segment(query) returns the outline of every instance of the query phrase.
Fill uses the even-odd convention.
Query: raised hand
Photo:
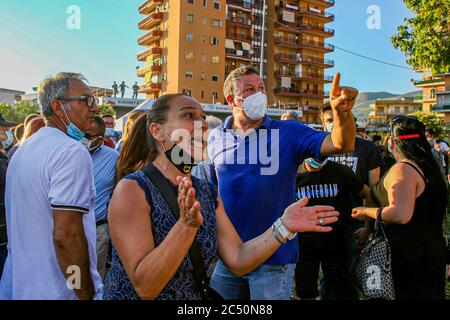
[[[203,223],[203,217],[201,213],[200,207],[200,203],[195,200],[195,190],[192,186],[192,182],[190,178],[186,177],[179,176],[177,177],[178,189],[178,203],[180,210],[180,220],[188,226],[190,227],[197,228]]]
[[[328,232],[332,231],[332,227],[326,227],[326,225],[336,222],[338,219],[339,214],[332,206],[318,206],[306,207],[309,200],[305,197],[288,207],[283,214],[282,219],[287,229],[291,232]]]
[[[333,109],[334,110],[340,112],[350,111],[354,105],[359,92],[356,88],[350,87],[340,86],[340,80],[341,74],[337,72],[333,80],[332,87],[330,93],[330,103]]]

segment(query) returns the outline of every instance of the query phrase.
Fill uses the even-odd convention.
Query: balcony
[[[286,70],[277,70],[274,72],[276,78],[287,77],[291,78],[291,80],[298,81],[303,80],[307,80],[315,82],[331,83],[333,81],[333,77],[332,76],[316,74],[314,73],[308,73],[304,72],[300,73]]]
[[[163,13],[161,12],[156,12],[152,13],[140,22],[138,26],[140,30],[148,30],[152,28],[156,25],[161,23],[163,17]]]
[[[295,17],[298,18],[306,16],[322,21],[322,22],[327,23],[334,21],[335,16],[331,13],[325,11],[317,10],[307,7],[303,7],[289,6],[285,5],[276,5],[275,7],[277,11],[285,10],[288,11],[295,13]]]
[[[425,80],[420,80],[414,81],[414,85],[417,86],[426,86],[431,85],[438,84],[442,83],[443,86],[445,83],[445,81],[444,80],[440,78],[436,78],[432,77],[432,78]]]
[[[162,31],[160,30],[153,30],[151,31],[150,31],[146,34],[142,36],[138,39],[138,44],[141,45],[150,45],[154,42],[159,41],[162,36]]]
[[[225,50],[225,54],[226,58],[236,59],[237,60],[251,62],[252,58],[252,56],[248,50],[238,50],[226,48]]]
[[[291,48],[308,48],[328,53],[329,52],[333,52],[334,50],[334,46],[329,44],[324,43],[311,40],[304,40],[296,38],[295,38],[283,36],[279,37],[275,37],[275,44],[282,47]]]
[[[147,74],[150,73],[154,74],[155,73],[160,73],[161,71],[161,66],[157,65],[149,65],[151,66],[146,66],[138,69],[137,72],[137,76],[139,77],[143,77]]]
[[[447,92],[442,92],[437,95],[436,105],[434,109],[434,111],[449,111],[450,109],[450,91],[445,91]]]
[[[148,48],[142,52],[137,56],[138,61],[145,61],[147,57],[148,57],[151,55],[156,55],[154,56],[161,55],[162,51],[162,48],[158,47],[151,47],[153,48]]]
[[[327,8],[331,7],[335,5],[335,0],[308,0],[308,2],[322,6],[326,7]]]
[[[252,28],[252,20],[245,17],[243,17],[233,16],[228,13],[226,17],[227,21],[231,22],[230,23],[230,25],[235,26],[246,28]]]
[[[295,54],[291,54],[277,53],[279,54],[275,54],[274,58],[276,62],[280,63],[297,64],[305,64],[316,65],[321,66],[325,68],[330,68],[334,66],[334,62],[333,60],[323,59],[318,58],[309,56],[302,56],[299,54],[293,55]]]
[[[144,93],[156,93],[160,91],[161,89],[161,84],[159,83],[148,83],[140,87],[139,92]]]
[[[252,3],[250,2],[245,1],[241,0],[228,0],[227,3],[228,6],[234,8],[245,11],[250,12],[252,12]]]
[[[227,31],[226,36],[227,39],[232,39],[237,40],[250,42],[252,41],[252,37],[248,35]]]
[[[139,13],[144,14],[148,14],[152,13],[157,6],[162,4],[163,2],[163,0],[149,0],[139,7]]]
[[[324,99],[329,97],[329,92],[322,92],[302,89],[298,88],[294,88],[276,87],[274,91],[276,95],[285,96],[298,97],[313,98],[320,99]]]
[[[295,23],[284,21],[281,15],[280,15],[275,25],[276,28],[281,31],[299,34],[304,33],[322,36],[325,37],[330,37],[334,36],[335,31],[333,29],[320,26],[310,25]]]

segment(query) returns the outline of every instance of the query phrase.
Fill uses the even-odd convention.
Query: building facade
[[[445,87],[445,82],[443,78],[439,76],[433,76],[431,70],[419,70],[418,72],[422,74],[423,79],[421,80],[414,81],[414,86],[422,90],[423,90],[422,96],[418,97],[415,101],[422,103],[424,112],[432,112],[436,104],[436,93],[444,91]]]
[[[447,126],[448,129],[450,125],[450,73],[446,73],[448,74],[440,74],[439,76],[444,82],[444,90],[439,92],[436,92],[436,104],[434,110],[435,112],[444,116],[444,120]]]
[[[245,65],[253,65],[259,71],[262,63],[262,76],[265,82],[270,108],[293,109],[302,111],[304,122],[313,123],[318,122],[319,108],[328,95],[323,86],[332,81],[332,77],[325,74],[325,70],[333,67],[335,62],[324,58],[327,53],[333,52],[334,47],[324,41],[334,35],[334,30],[326,27],[327,23],[334,21],[334,15],[326,10],[334,5],[334,0],[294,0],[290,1],[266,0],[266,10],[263,10],[264,0],[147,0],[141,6],[138,11],[145,16],[138,26],[144,33],[137,42],[146,48],[138,56],[138,61],[145,62],[145,66],[137,70],[137,75],[144,78],[144,84],[140,89],[150,98],[156,98],[165,93],[182,92],[191,95],[202,103],[224,103],[223,83],[227,75],[236,68]],[[267,13],[263,20],[263,12]]]
[[[0,103],[10,104],[14,104],[21,101],[22,99],[22,95],[26,94],[25,93],[25,92],[17,90],[13,90],[4,88],[0,88]]]
[[[400,99],[381,99],[370,105],[371,111],[369,115],[369,119],[366,131],[370,132],[377,131],[389,131],[389,121],[396,116],[403,115],[407,115],[415,112],[422,111],[422,105],[420,102],[416,102],[413,98],[402,98]]]

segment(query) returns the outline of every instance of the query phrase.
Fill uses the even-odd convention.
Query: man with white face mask
[[[216,172],[218,189],[227,213],[243,242],[251,239],[272,225],[273,221],[280,217],[286,208],[295,201],[295,183],[297,168],[305,158],[344,152],[353,150],[356,128],[351,110],[354,104],[358,91],[348,87],[339,87],[340,73],[335,77],[330,98],[336,119],[332,134],[316,131],[298,122],[272,120],[265,114],[268,105],[264,83],[254,68],[247,66],[232,71],[226,80],[224,86],[225,97],[232,110],[232,116],[226,119],[225,123],[214,130],[209,137],[208,146],[208,154]],[[290,299],[295,264],[299,253],[298,241],[287,241],[295,238],[295,235],[281,225],[278,230],[283,234],[283,246],[258,269],[242,277],[237,277],[219,260],[211,280],[211,286],[227,299],[243,299],[242,293],[248,291],[250,299]]]

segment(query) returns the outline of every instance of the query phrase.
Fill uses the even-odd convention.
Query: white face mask
[[[242,109],[249,118],[255,121],[260,119],[264,117],[266,113],[267,105],[267,96],[262,92],[260,91],[248,97],[246,99],[236,96],[243,101],[243,108],[238,109]]]

